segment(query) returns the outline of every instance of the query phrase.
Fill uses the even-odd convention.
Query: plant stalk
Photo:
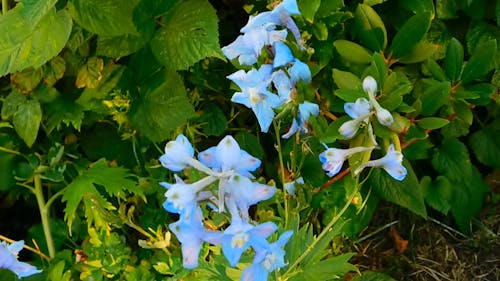
[[[2,0],[2,14],[6,14],[8,10],[8,0]]]
[[[37,201],[44,233],[50,258],[53,258],[55,255],[55,249],[52,234],[50,228],[49,209],[45,201],[43,193],[41,175],[37,173],[34,176],[34,186],[35,194]]]
[[[289,221],[288,216],[289,213],[288,206],[287,192],[285,188],[286,178],[285,172],[285,168],[283,158],[281,142],[280,130],[280,126],[277,122],[273,120],[273,123],[276,136],[277,148],[278,155],[280,168],[280,173],[281,181],[283,189],[283,197],[285,217],[285,224],[284,226],[287,230]]]

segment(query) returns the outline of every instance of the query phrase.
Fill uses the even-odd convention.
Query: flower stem
[[[288,216],[289,211],[288,209],[288,205],[287,192],[285,188],[286,177],[285,172],[285,168],[283,158],[281,142],[280,130],[280,126],[279,121],[277,122],[273,119],[273,124],[275,132],[277,145],[276,149],[277,149],[279,161],[280,169],[279,168],[280,172],[281,181],[283,189],[283,204],[285,216],[285,223],[284,228],[287,229],[289,221]]]
[[[348,208],[356,195],[359,189],[359,185],[358,184],[348,199],[346,203],[339,213],[335,215],[329,223],[311,244],[302,254],[293,264],[289,266],[287,270],[283,275],[286,278],[283,280],[287,280],[286,275],[291,274],[293,268],[297,267],[310,253],[314,248],[321,240],[324,236],[330,232],[334,224],[338,221]]]
[[[8,0],[2,0],[2,14],[6,14],[8,10]]]
[[[45,201],[43,193],[41,175],[37,173],[34,176],[34,188],[35,194],[37,201],[42,223],[44,233],[50,258],[53,258],[55,255],[55,249],[52,235],[50,229],[49,213],[49,209]]]

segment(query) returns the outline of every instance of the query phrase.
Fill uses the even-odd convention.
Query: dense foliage
[[[456,229],[468,234],[489,190],[482,177],[500,166],[500,88],[500,0],[376,0],[354,1],[332,0],[239,1],[231,0],[3,0],[0,21],[0,240],[0,266],[33,280],[239,280],[307,280],[336,280],[357,268],[348,262],[352,256],[342,245],[348,239],[356,236],[370,223],[380,201],[389,201],[426,219],[430,212],[453,218]],[[15,280],[12,272],[0,269],[1,280]],[[24,240],[30,251],[22,251],[19,262],[16,257],[23,244],[13,240]]]

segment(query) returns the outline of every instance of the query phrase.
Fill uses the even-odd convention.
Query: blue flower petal
[[[288,64],[294,61],[294,58],[292,52],[288,46],[283,42],[279,41],[278,41],[273,44],[274,54],[273,67],[276,68],[287,65]]]
[[[301,60],[295,59],[295,61],[292,67],[288,70],[290,74],[292,84],[293,83],[294,84],[301,80],[307,83],[311,82],[311,73],[309,68],[307,64],[300,61]]]

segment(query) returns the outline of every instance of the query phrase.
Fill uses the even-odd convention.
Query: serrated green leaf
[[[424,12],[413,16],[402,26],[393,39],[391,44],[388,50],[394,58],[400,58],[408,55],[417,44],[419,42],[422,40],[430,27],[431,19],[431,14],[428,12]]]
[[[444,62],[444,68],[445,72],[449,79],[456,82],[459,78],[462,70],[462,66],[464,61],[464,52],[462,44],[456,38],[452,38],[449,43],[447,47],[446,54]]]
[[[360,45],[356,43],[341,39],[340,40],[336,40],[333,44],[340,56],[349,62],[361,64],[369,64],[372,59],[372,54],[367,49]]]
[[[6,97],[2,104],[1,112],[1,116],[3,120],[7,120],[8,119],[15,114],[16,111],[18,110],[19,106],[25,103],[27,99],[27,95],[20,94],[18,90],[14,90]]]
[[[425,87],[420,99],[422,103],[421,114],[426,116],[433,115],[441,106],[449,104],[449,98],[451,89],[451,85],[449,81],[440,82],[435,80],[429,79],[423,79],[424,87]]]
[[[470,179],[471,175],[472,166],[467,149],[465,145],[457,139],[453,138],[451,139],[445,139],[440,147],[434,152],[432,160],[432,164],[435,169],[444,175],[449,179],[453,181],[467,181]]]
[[[380,198],[406,208],[414,213],[426,218],[427,218],[427,214],[424,201],[423,191],[413,170],[409,162],[405,160],[403,164],[406,168],[408,172],[403,181],[399,181],[395,180],[382,169],[377,168],[373,169],[369,179],[371,186]]]
[[[170,133],[176,128],[188,119],[195,116],[194,110],[187,97],[187,94],[180,76],[174,71],[168,71],[157,78],[153,85],[146,85],[145,93],[140,99],[133,112],[131,112],[131,119],[134,125],[138,128],[140,132],[153,141],[162,141],[170,137]]]
[[[67,189],[62,198],[62,202],[66,202],[65,213],[64,219],[68,225],[71,234],[72,225],[78,207],[80,202],[84,201],[86,208],[85,212],[88,219],[92,218],[98,224],[107,222],[98,222],[102,215],[94,212],[99,212],[99,208],[110,210],[115,208],[108,202],[97,189],[96,185],[102,186],[108,194],[120,197],[123,197],[126,191],[141,195],[142,191],[139,189],[134,181],[129,179],[130,173],[126,169],[118,167],[112,167],[108,166],[105,160],[101,159],[91,164],[88,169],[84,171],[74,180],[67,186]]]
[[[357,267],[353,265],[348,262],[351,257],[354,256],[354,253],[347,253],[341,255],[323,260],[315,264],[304,267],[302,274],[305,280],[318,281],[330,280],[336,277],[340,278],[344,276],[345,273],[352,271],[357,271]]]
[[[423,118],[417,121],[418,126],[419,126],[424,129],[428,129],[432,130],[444,127],[445,126],[449,123],[449,120],[443,118],[433,117],[425,117],[427,118]]]
[[[421,183],[420,183],[423,189],[426,203],[433,208],[438,211],[446,215],[447,215],[451,207],[451,203],[453,199],[453,193],[454,191],[449,180],[445,177],[439,175],[433,184],[431,177],[426,176],[422,178]]]
[[[466,64],[463,70],[461,79],[464,84],[471,82],[476,79],[479,78],[487,73],[492,69],[494,60],[496,55],[497,45],[497,40],[490,40],[485,43],[475,48],[474,52],[469,60]]]
[[[139,1],[137,0],[128,1],[112,0],[72,0],[68,2],[68,9],[73,19],[81,26],[90,32],[105,36],[119,36],[127,34],[138,34],[132,19],[132,14],[135,7]]]
[[[67,127],[71,126],[77,130],[80,130],[84,116],[83,107],[72,100],[66,99],[65,97],[61,97],[47,104],[45,108],[45,114],[47,118],[46,124],[46,128],[48,135],[56,128],[60,128],[64,123]]]
[[[380,17],[375,10],[371,7],[365,4],[359,4],[355,11],[355,31],[361,43],[373,51],[381,51],[385,49],[387,44],[387,32],[384,24]]]
[[[223,112],[220,107],[214,104],[209,104],[204,107],[202,117],[203,121],[206,122],[203,126],[204,133],[209,136],[219,136],[224,133],[227,128],[227,120]]]
[[[500,169],[500,138],[497,136],[500,136],[500,127],[498,124],[498,120],[494,124],[487,126],[480,130],[470,135],[469,140],[470,146],[472,150],[477,158],[481,163],[495,168]]]
[[[39,102],[36,100],[28,100],[26,103],[20,104],[17,110],[13,116],[13,124],[15,129],[19,136],[23,139],[27,146],[31,147],[35,141],[38,134],[39,129],[42,116],[42,111]]]
[[[340,89],[348,89],[352,90],[359,89],[361,84],[361,80],[354,74],[350,72],[346,71],[342,71],[337,69],[333,69],[333,79],[334,81]]]
[[[60,52],[68,40],[71,31],[72,23],[71,18],[66,10],[61,10],[56,12],[55,8],[48,9],[48,5],[39,11],[35,12],[36,2],[46,2],[44,1],[32,1],[23,5],[19,5],[15,8],[5,15],[0,16],[0,77],[6,74],[32,67],[36,68],[41,66]],[[34,18],[23,19],[22,13],[28,14]],[[49,1],[53,5],[56,1]]]
[[[224,58],[219,46],[218,19],[215,11],[208,1],[204,0],[189,0],[180,2],[173,8],[169,12],[165,17],[165,22],[162,28],[157,30],[151,42],[151,48],[158,61],[167,67],[174,70],[184,70],[200,60],[209,57]]]

